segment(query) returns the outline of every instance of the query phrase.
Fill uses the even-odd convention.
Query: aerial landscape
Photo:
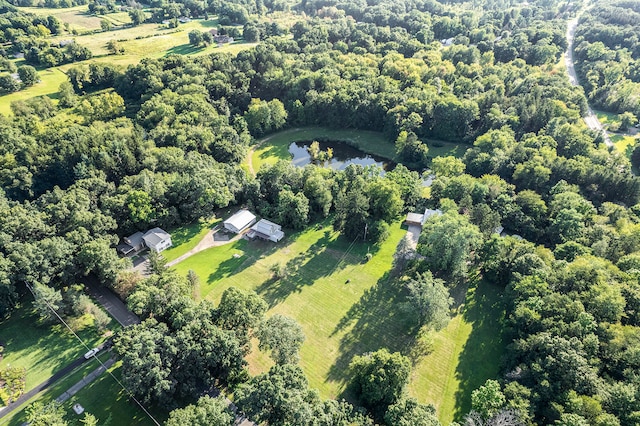
[[[640,426],[640,70],[640,0],[104,0],[0,0],[0,426],[160,425],[383,426]]]

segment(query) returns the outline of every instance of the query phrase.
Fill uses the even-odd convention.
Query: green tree
[[[130,9],[128,13],[131,20],[132,26],[137,26],[141,24],[146,20],[146,16],[143,10],[139,9]]]
[[[98,420],[94,415],[87,412],[85,412],[85,416],[81,419],[81,423],[86,426],[97,426],[98,424]]]
[[[393,181],[386,179],[378,179],[370,184],[367,191],[370,199],[369,208],[372,219],[381,219],[387,222],[392,222],[401,214],[404,206],[401,196],[400,187]]]
[[[455,277],[461,277],[466,273],[467,263],[471,258],[474,250],[479,247],[482,241],[482,235],[476,226],[470,223],[466,217],[459,214],[455,211],[449,211],[443,214],[429,219],[423,227],[418,246],[417,251],[424,256],[431,270],[444,272]]]
[[[106,32],[110,30],[111,28],[111,24],[108,20],[104,19],[103,19],[100,21],[100,25],[103,32]]]
[[[39,76],[35,68],[29,65],[23,65],[18,67],[18,75],[25,87],[29,87],[33,85],[39,81]]]
[[[267,373],[261,374],[253,378],[247,383],[239,387],[235,393],[235,400],[240,410],[255,422],[273,425],[303,425],[310,424],[314,417],[314,409],[320,403],[317,391],[309,389],[307,380],[299,366],[290,364],[273,366]]]
[[[204,43],[203,34],[202,32],[196,29],[193,30],[188,33],[189,41],[192,46],[199,47]]]
[[[408,297],[409,303],[413,308],[417,314],[421,325],[428,325],[436,330],[440,330],[446,326],[450,319],[450,309],[453,304],[453,300],[450,296],[449,291],[445,286],[443,280],[439,279],[434,279],[430,271],[420,274],[414,279],[408,281],[406,286],[409,293]]]
[[[464,173],[466,167],[463,161],[455,157],[451,156],[439,156],[432,159],[430,167],[433,172],[436,176],[445,176],[449,177],[458,176]]]
[[[53,322],[57,320],[56,314],[52,311],[59,312],[63,306],[62,302],[63,298],[61,292],[45,285],[39,284],[35,284],[33,288],[35,295],[35,299],[33,303],[34,307],[42,320]]]
[[[287,224],[287,226],[296,229],[302,229],[309,222],[309,201],[301,191],[295,194],[288,189],[283,189],[279,194],[277,204],[278,220],[279,218],[280,223]]]
[[[351,382],[362,403],[380,417],[386,412],[387,407],[395,403],[400,399],[409,380],[411,365],[409,359],[397,352],[391,353],[385,348],[378,351],[354,357],[350,365],[353,377]]]
[[[248,342],[250,330],[257,327],[261,321],[268,307],[267,303],[259,296],[254,292],[245,292],[233,287],[229,287],[223,292],[220,303],[216,310],[216,321],[219,326],[227,330],[233,330],[241,341]]]
[[[68,424],[64,419],[64,411],[61,405],[56,402],[52,402],[46,405],[40,402],[35,402],[26,409],[26,418],[28,423],[33,426],[67,426]]]
[[[196,404],[192,404],[180,409],[173,410],[170,414],[165,426],[181,426],[185,425],[196,426],[233,426],[235,417],[231,411],[224,397],[220,396],[213,398],[209,396],[203,396],[198,400]]]
[[[305,339],[303,331],[299,324],[294,320],[288,317],[276,314],[261,323],[256,333],[259,340],[259,348],[262,350],[270,350],[272,359],[278,364],[296,364],[299,359],[298,351]]]
[[[419,404],[414,398],[406,398],[390,406],[384,417],[385,423],[389,426],[440,426],[440,423],[436,415],[436,411],[433,405],[429,405]]]
[[[499,412],[501,408],[503,408],[506,402],[504,394],[502,393],[500,385],[497,381],[488,379],[483,386],[473,391],[471,399],[472,403],[472,409],[479,413],[485,420],[492,417]]]

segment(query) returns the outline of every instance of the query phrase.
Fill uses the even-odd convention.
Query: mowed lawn
[[[22,302],[22,306],[15,310],[8,319],[0,322],[0,342],[4,347],[3,357],[0,363],[0,368],[4,368],[10,365],[16,367],[25,367],[27,371],[26,382],[26,391],[30,390],[45,380],[57,371],[85,353],[87,349],[62,325],[58,323],[51,325],[38,325],[38,315],[33,311],[30,299],[26,298]],[[86,316],[80,319],[68,322],[89,347],[95,347],[102,339]]]
[[[456,310],[458,311],[446,328],[434,334],[432,352],[418,361],[414,368],[409,390],[410,394],[418,399],[432,403],[436,408],[442,424],[448,424],[454,420],[460,421],[471,408],[471,393],[488,379],[498,377],[500,362],[506,344],[502,335],[505,307],[502,300],[502,288],[484,281],[475,282],[466,293],[465,302]]]
[[[30,87],[20,91],[0,96],[0,114],[7,116],[12,114],[10,104],[15,101],[25,100],[40,96],[49,96],[56,104],[58,89],[61,83],[68,80],[66,75],[60,68],[52,68],[38,71],[40,81],[34,85]]]
[[[222,219],[211,218],[209,219],[202,219],[192,224],[173,230],[167,231],[170,233],[172,242],[172,247],[163,251],[162,255],[167,261],[171,261],[181,256],[193,248],[204,238],[207,233],[222,221]]]
[[[301,364],[312,386],[318,389],[323,397],[353,399],[346,388],[349,378],[348,366],[353,356],[384,347],[411,356],[414,363],[410,393],[422,402],[434,403],[442,419],[452,419],[459,410],[467,410],[471,391],[497,373],[497,360],[502,347],[499,331],[500,310],[484,299],[498,298],[499,294],[482,284],[477,292],[470,291],[464,307],[447,328],[435,336],[433,351],[429,356],[414,356],[417,327],[410,314],[403,306],[406,296],[402,287],[390,275],[395,247],[406,231],[397,223],[392,226],[390,237],[378,248],[359,242],[354,243],[343,238],[327,222],[321,227],[314,227],[298,233],[288,232],[286,238],[279,243],[241,240],[231,244],[206,250],[187,259],[173,268],[182,275],[193,269],[201,279],[201,295],[217,303],[225,289],[232,286],[246,290],[254,290],[267,301],[270,307],[268,315],[279,313],[296,319],[304,329],[306,339],[301,350]],[[254,346],[249,359],[251,373],[256,374],[269,368],[273,363]],[[287,266],[289,276],[276,282],[269,269],[275,262]],[[368,249],[373,255],[370,261],[363,262]],[[470,345],[478,346],[473,351]]]

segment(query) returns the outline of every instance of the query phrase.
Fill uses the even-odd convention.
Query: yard
[[[11,366],[25,367],[27,372],[26,381],[26,391],[30,390],[45,380],[58,370],[82,355],[86,352],[86,348],[62,324],[56,323],[52,325],[38,325],[38,317],[31,307],[31,302],[27,297],[20,307],[13,312],[9,318],[0,323],[0,342],[4,347],[3,357],[0,363],[0,368]],[[85,316],[77,320],[69,321],[70,325],[89,347],[93,347],[99,344],[103,339],[97,332],[93,325],[90,317]]]
[[[385,347],[411,356],[415,366],[409,392],[421,401],[432,403],[438,407],[440,417],[448,423],[457,412],[468,409],[471,391],[496,373],[495,360],[502,347],[497,319],[501,312],[495,305],[500,296],[497,290],[481,282],[477,291],[469,291],[466,303],[448,327],[434,336],[433,352],[425,357],[415,351],[417,330],[408,312],[402,308],[405,298],[404,291],[390,275],[393,251],[406,231],[397,223],[391,227],[391,236],[379,248],[346,240],[334,231],[328,222],[296,233],[290,233],[279,243],[240,240],[234,243],[205,250],[176,265],[175,270],[182,275],[193,269],[200,276],[202,297],[218,302],[223,291],[230,286],[255,291],[267,301],[270,307],[269,314],[279,313],[295,318],[303,327],[306,338],[301,350],[301,364],[312,386],[319,389],[322,396],[328,398],[352,397],[347,392],[348,366],[352,356]],[[266,370],[273,364],[255,345],[249,360],[252,375]],[[275,262],[286,266],[288,276],[278,281],[273,280],[270,268]],[[367,262],[363,261],[368,250],[374,256]]]

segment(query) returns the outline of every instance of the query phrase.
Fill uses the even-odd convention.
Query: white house
[[[166,232],[160,228],[156,227],[146,232],[142,237],[146,247],[150,248],[149,249],[158,253],[172,246],[171,236]]]
[[[261,219],[261,220],[252,226],[247,236],[252,239],[256,237],[271,241],[276,242],[280,241],[285,235],[283,231],[281,230],[281,226],[265,219]]]
[[[235,233],[239,233],[255,223],[256,221],[256,216],[247,210],[245,209],[241,209],[229,218],[223,222],[224,227],[228,230]]]

